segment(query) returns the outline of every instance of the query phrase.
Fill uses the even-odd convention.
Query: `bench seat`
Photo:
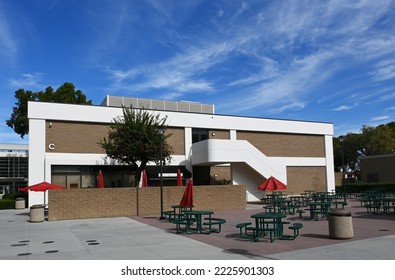
[[[189,229],[191,225],[195,222],[194,219],[187,219],[180,218],[176,219],[173,219],[170,221],[176,225],[176,229],[177,233],[184,233],[188,234],[192,232]]]
[[[283,235],[279,237],[279,239],[284,240],[294,240],[295,238],[299,236],[299,231],[302,227],[303,229],[303,224],[299,223],[294,223],[292,226],[288,227],[289,229],[293,230],[293,235]]]
[[[221,232],[221,225],[226,223],[226,220],[221,218],[214,218],[210,217],[212,218],[205,218],[203,222],[203,225],[208,227],[209,232],[214,232],[218,233]],[[215,226],[217,227],[212,227]]]

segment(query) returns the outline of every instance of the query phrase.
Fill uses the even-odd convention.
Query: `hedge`
[[[11,199],[0,199],[0,209],[15,209],[15,200]]]
[[[359,193],[367,191],[380,191],[391,192],[395,192],[395,183],[391,182],[393,183],[349,183],[345,185],[345,186],[346,193]],[[343,186],[336,186],[336,191],[338,192],[342,192],[343,190]]]

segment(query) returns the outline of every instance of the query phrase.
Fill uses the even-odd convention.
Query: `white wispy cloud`
[[[11,61],[12,63],[15,59],[15,55],[16,56],[18,52],[16,40],[11,30],[11,27],[7,17],[6,14],[2,8],[3,3],[0,3],[0,56],[3,60],[6,59]]]
[[[133,89],[137,91],[143,91],[149,89],[165,89],[178,92],[198,91],[209,92],[214,90],[214,85],[200,75],[215,65],[221,62],[232,48],[229,44],[213,44],[204,46],[197,48],[193,47],[165,61],[150,65],[146,65],[133,68],[124,71],[120,70],[111,70],[109,72],[113,81],[113,89],[118,90],[125,87],[127,88],[132,85]]]
[[[290,110],[300,110],[304,108],[306,104],[303,102],[297,101],[295,102],[290,102],[290,104],[288,104],[281,106],[277,108],[273,108],[268,110],[268,113],[271,114],[279,114],[285,111]]]
[[[393,92],[386,94],[382,95],[379,97],[379,101],[387,101],[393,99],[395,99],[395,92]]]
[[[341,111],[348,110],[352,109],[352,106],[346,105],[342,105],[338,107],[337,106],[334,110],[333,108],[333,111]]]
[[[15,77],[8,80],[8,83],[10,87],[15,89],[19,89],[23,88],[27,90],[43,90],[46,86],[42,84],[42,79],[45,75],[42,73],[26,73],[28,74],[23,74],[19,77]]]
[[[389,60],[385,60],[378,63],[374,65],[374,70],[369,73],[374,81],[382,81],[391,79],[395,78],[395,59],[391,59]]]
[[[312,2],[288,1],[271,3],[263,7],[257,2],[245,2],[241,1],[230,10],[219,5],[212,17],[229,16],[229,20],[219,22],[208,32],[202,32],[188,39],[195,42],[197,46],[184,48],[183,41],[174,44],[174,53],[162,61],[123,69],[117,68],[109,72],[112,81],[111,90],[118,91],[126,89],[141,92],[153,89],[179,97],[190,92],[212,93],[217,92],[224,95],[218,108],[225,110],[242,111],[258,107],[275,105],[286,110],[298,110],[306,105],[306,96],[314,96],[318,99],[323,97],[320,92],[314,92],[315,87],[332,77],[340,70],[346,69],[353,61],[362,64],[374,59],[380,61],[395,49],[395,38],[388,36],[385,30],[379,33],[374,31],[374,27],[391,8],[391,2],[359,1],[351,3],[340,1]],[[238,76],[226,77],[226,70],[223,74],[217,69],[226,69],[236,54],[241,54],[247,59],[255,61],[254,69],[244,72],[240,71]],[[394,73],[388,64],[378,62],[375,69],[378,76],[389,78]],[[353,101],[366,100],[378,94],[361,92]],[[168,18],[172,15],[172,10],[161,5],[155,8]],[[338,106],[335,111],[350,110],[351,106]],[[242,13],[255,13],[255,17],[238,17]],[[209,76],[210,72],[218,73],[218,76]],[[295,106],[287,106],[290,99]],[[233,101],[238,92],[237,101]],[[177,34],[182,38],[184,34]]]
[[[388,115],[384,115],[382,116],[378,116],[371,118],[371,121],[380,121],[385,120],[390,118],[390,116]]]

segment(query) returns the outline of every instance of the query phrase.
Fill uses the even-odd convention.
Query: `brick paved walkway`
[[[323,246],[348,242],[395,234],[395,215],[380,215],[368,214],[365,208],[361,207],[359,202],[355,200],[348,200],[349,204],[347,208],[352,211],[352,219],[354,231],[354,238],[345,240],[337,240],[329,238],[328,220],[322,218],[317,221],[309,220],[300,220],[298,214],[294,215],[288,215],[286,219],[292,223],[296,222],[300,222],[305,226],[301,229],[299,238],[292,241],[284,240],[277,240],[272,243],[266,239],[256,242],[239,239],[238,229],[234,226],[238,223],[245,221],[252,221],[250,216],[255,213],[262,212],[261,206],[257,205],[253,206],[255,209],[224,211],[216,211],[214,216],[226,219],[227,223],[223,225],[221,233],[215,233],[207,235],[203,234],[199,234],[183,235],[187,238],[190,238],[221,248],[226,251],[253,257],[262,257],[273,254],[309,248],[313,248]],[[170,232],[175,232],[175,228],[173,224],[166,221],[162,221],[155,217],[132,217],[132,219],[139,221]],[[305,217],[308,214],[306,210]],[[285,227],[286,231],[289,228]]]

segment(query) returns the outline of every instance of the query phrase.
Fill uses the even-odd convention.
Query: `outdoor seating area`
[[[395,226],[392,215],[377,215],[368,213],[361,204],[359,196],[346,196],[347,202],[346,210],[351,212],[352,217],[333,217],[329,214],[328,221],[326,218],[310,219],[309,210],[302,214],[302,220],[297,212],[293,214],[283,213],[273,213],[265,212],[263,208],[266,204],[260,203],[248,204],[246,210],[226,210],[216,211],[212,214],[207,214],[206,219],[211,215],[211,221],[218,217],[226,222],[222,223],[220,231],[215,234],[199,234],[209,232],[208,225],[203,224],[209,220],[201,219],[202,233],[197,230],[195,216],[190,216],[190,220],[184,219],[185,226],[180,220],[180,235],[227,250],[231,247],[232,252],[245,254],[249,256],[260,256],[290,251],[324,246],[361,240],[376,237],[382,237],[395,234]],[[347,239],[330,237],[330,218],[352,219],[353,237]],[[144,217],[133,217],[139,221],[160,228],[170,233],[177,233],[177,224],[166,221]],[[332,202],[329,211],[334,210],[339,211]],[[292,195],[286,195],[283,191],[282,196],[291,199]],[[308,199],[306,205],[298,208],[302,210],[307,208]],[[313,191],[308,195],[302,197],[313,197]],[[343,196],[339,195],[335,200],[342,200]]]
[[[276,191],[271,194],[266,195],[266,197],[261,200],[264,205],[263,208],[265,213],[282,213],[288,215],[298,214],[300,219],[308,219],[317,220],[321,218],[327,219],[330,208],[343,209],[347,204],[346,200],[343,195],[332,192],[324,192],[306,191],[298,195],[288,195],[281,191]],[[309,216],[304,216],[302,215],[308,211]]]
[[[357,199],[360,201],[362,207],[366,208],[367,213],[376,214],[395,214],[395,192],[375,191],[368,191],[360,194]]]
[[[171,206],[172,210],[162,212],[162,216],[168,221],[172,223],[176,226],[176,233],[191,234],[204,234],[217,233],[221,232],[222,224],[226,223],[226,220],[218,217],[213,217],[215,211],[192,209],[194,208],[193,201],[193,184],[192,179],[189,179],[182,198],[180,204]]]

